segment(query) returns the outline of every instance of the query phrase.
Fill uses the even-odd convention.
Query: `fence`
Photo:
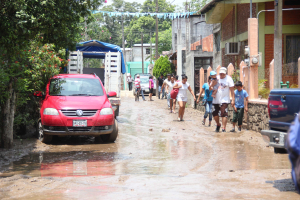
[[[282,80],[285,84],[288,80],[290,82],[290,86],[300,88],[299,84],[300,82],[300,75],[298,72],[300,68],[300,57],[298,60],[298,63],[296,62],[285,64],[282,65]],[[274,89],[274,58],[269,65],[269,69],[268,71],[269,75],[268,79],[269,83],[268,85],[270,90]]]

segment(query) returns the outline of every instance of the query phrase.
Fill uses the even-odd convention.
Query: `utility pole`
[[[282,4],[283,0],[275,0],[274,3],[275,7],[274,18],[275,19],[274,24],[274,89],[279,88],[280,88],[280,83],[282,80]]]
[[[152,35],[152,31],[150,29],[150,64],[152,64],[152,43],[151,39]]]
[[[142,72],[144,75],[144,61],[143,48],[143,33],[141,33],[141,47],[142,61]]]
[[[157,60],[159,56],[158,55],[158,17],[156,13],[156,45],[155,44],[156,52],[156,60]],[[156,12],[157,14],[158,12],[158,0],[156,0]]]
[[[124,22],[123,17],[123,12],[121,16],[122,30],[122,45],[124,58],[125,66],[126,64],[126,53],[125,49],[124,34],[124,25],[123,20]]]

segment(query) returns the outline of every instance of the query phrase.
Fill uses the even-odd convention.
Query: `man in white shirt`
[[[167,79],[165,79],[163,83],[162,88],[163,93],[165,92],[165,87],[166,89],[168,84],[171,80],[171,74],[167,74]],[[168,107],[170,107],[170,103],[171,102],[167,101],[168,105]],[[162,100],[163,98],[164,94],[162,97]],[[168,93],[166,96],[167,98]]]
[[[133,90],[132,89],[132,84],[133,80],[130,74],[127,78],[127,82],[129,87],[129,91]]]
[[[230,92],[232,98],[231,105],[232,103],[234,107],[235,98],[234,91],[234,83],[232,78],[226,74],[227,69],[225,67],[221,67],[220,70],[219,74],[221,75],[217,76],[217,77],[219,84],[219,86],[218,91],[215,98],[213,98],[213,113],[212,113],[217,124],[217,127],[215,131],[218,132],[220,131],[221,124],[219,120],[219,112],[221,112],[220,117],[221,115],[222,121],[222,132],[226,132],[226,127],[228,114],[228,110],[227,108],[230,103]],[[213,82],[210,87],[210,90],[213,90],[213,86],[217,84],[217,81],[213,81]]]

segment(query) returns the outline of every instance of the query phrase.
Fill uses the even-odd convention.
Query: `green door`
[[[142,69],[138,68],[132,68],[130,69],[130,73],[132,77],[133,79],[135,75],[136,74],[141,74],[142,73]]]

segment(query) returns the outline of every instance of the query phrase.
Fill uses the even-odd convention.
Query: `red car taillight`
[[[269,120],[271,118],[270,115],[270,97],[268,97],[268,108]]]

